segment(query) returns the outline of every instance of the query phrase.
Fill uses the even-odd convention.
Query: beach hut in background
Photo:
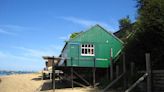
[[[46,78],[52,79],[52,67],[53,65],[58,63],[60,61],[58,59],[53,56],[43,56],[43,58],[45,62],[45,67],[42,72],[42,79],[48,79]]]
[[[52,61],[56,60],[59,62],[55,64],[53,64],[53,70],[52,68],[53,74],[53,88],[56,88],[54,87],[55,81],[55,70],[59,70],[63,72],[64,74],[61,76],[59,77],[63,77],[60,79],[71,81],[73,89],[74,84],[81,85],[79,86],[91,85],[95,86],[98,81],[105,75],[107,75],[107,79],[108,78],[109,68],[112,64],[111,62],[115,62],[118,58],[120,55],[123,48],[123,42],[118,38],[114,35],[99,25],[98,24],[90,28],[84,32],[80,32],[77,36],[71,39],[71,38],[67,41],[66,42],[63,48],[61,53],[58,58],[51,58]],[[83,83],[75,80],[80,79],[83,81]],[[97,74],[98,76],[95,75]]]

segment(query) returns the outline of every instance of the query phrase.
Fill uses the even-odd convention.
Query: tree
[[[131,21],[128,15],[127,17],[125,17],[119,20],[119,24],[120,30],[117,32],[120,33],[116,36],[118,37],[123,41],[126,43],[127,40],[131,34],[133,30],[133,27],[134,23],[131,23]]]
[[[131,24],[131,20],[130,20],[129,16],[126,17],[119,20],[119,27],[120,29],[124,28],[128,28]]]
[[[75,32],[71,34],[70,37],[72,40],[74,38],[82,32]]]
[[[164,61],[164,0],[137,0],[138,15],[137,22],[138,25],[137,26],[138,29],[136,34],[135,35],[134,39],[131,40],[128,44],[126,51],[129,56],[128,58],[131,60],[136,60],[137,64],[139,62],[141,63],[145,60],[144,55],[147,52],[151,54],[151,60],[153,61],[153,65],[156,66],[164,66],[163,59]]]

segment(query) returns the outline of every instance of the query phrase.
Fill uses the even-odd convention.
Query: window
[[[92,44],[82,44],[81,47],[81,55],[84,56],[94,56],[94,45]]]

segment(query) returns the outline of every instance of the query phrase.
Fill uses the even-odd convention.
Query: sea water
[[[15,74],[26,74],[33,73],[35,72],[23,71],[0,71],[0,76],[3,76]]]

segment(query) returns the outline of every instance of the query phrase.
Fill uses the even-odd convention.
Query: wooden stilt
[[[73,65],[72,56],[71,58],[71,79],[72,91],[74,86],[73,81]]]
[[[106,75],[108,81],[109,79],[109,68],[107,68],[106,71],[107,75],[106,73],[107,77]]]
[[[107,92],[107,90],[120,80],[124,75],[124,73],[122,73],[122,74],[118,76],[119,77],[115,79],[102,90],[101,92]]]
[[[88,87],[78,82],[74,81],[73,82],[73,83],[83,87]],[[64,77],[63,78],[63,79],[68,81],[72,82],[72,79]]]
[[[96,72],[95,68],[96,70],[95,65],[96,59],[94,57],[94,61],[93,74],[93,89],[95,86],[95,70]]]
[[[127,86],[126,73],[126,64],[125,57],[125,53],[123,51],[123,73],[125,74],[123,83],[124,87],[125,90]]]
[[[119,75],[119,65],[116,65],[116,79]]]
[[[82,77],[81,78],[81,74],[80,76],[77,72],[73,71],[73,73],[86,83],[88,85],[90,85],[90,83]]]
[[[110,79],[112,82],[113,78],[113,61],[112,56],[113,58],[113,52],[111,47],[110,54]]]
[[[141,77],[134,83],[127,89],[126,88],[125,92],[132,92],[133,89],[141,82],[149,75],[146,73]]]
[[[53,56],[52,69],[52,74],[53,72],[52,77],[52,84],[53,92],[55,92],[55,65],[54,60],[54,56]]]
[[[147,92],[152,92],[152,88],[151,77],[152,79],[151,72],[152,74],[151,68],[150,55],[150,53],[146,53],[145,57],[146,55],[146,70],[148,74],[147,79]]]
[[[135,75],[134,74],[134,66],[135,68],[134,62],[131,62],[131,67],[130,72],[131,70],[131,76]]]

